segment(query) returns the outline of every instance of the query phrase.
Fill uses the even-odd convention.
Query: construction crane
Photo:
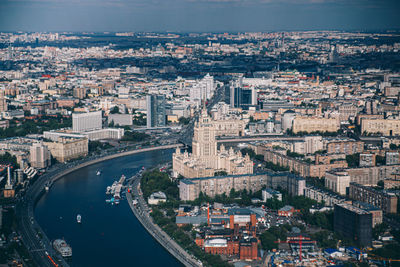
[[[299,255],[300,263],[302,260],[302,246],[304,242],[308,244],[308,243],[312,243],[314,244],[318,243],[316,241],[312,241],[310,238],[300,235],[295,238],[300,240],[295,240],[281,241],[279,240],[274,242],[277,243],[282,243],[295,244],[299,244]]]
[[[373,260],[379,260],[384,262],[384,266],[386,266],[386,262],[390,262],[388,263],[395,262],[400,262],[400,259],[396,259],[386,258],[373,254],[369,252],[367,252],[368,254],[368,259]],[[372,256],[369,256],[370,255]]]

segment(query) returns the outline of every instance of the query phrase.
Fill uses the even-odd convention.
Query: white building
[[[267,199],[271,199],[275,198],[280,201],[282,201],[282,194],[278,191],[268,188],[266,188],[262,190],[262,198],[264,203],[265,201],[266,203]]]
[[[30,149],[30,163],[32,167],[41,169],[50,166],[51,162],[51,155],[50,151],[47,146],[46,146],[41,143],[33,143]]]
[[[132,115],[130,114],[109,114],[108,117],[108,123],[109,125],[112,121],[114,124],[114,125],[125,126],[129,126],[133,125]]]
[[[73,132],[79,133],[84,132],[101,129],[102,127],[102,112],[100,111],[94,111],[96,112],[80,113],[73,113],[72,116],[72,124]]]
[[[325,179],[325,187],[326,187],[335,192],[341,195],[346,195],[346,190],[349,186],[351,179],[349,174],[345,171],[328,171],[330,172],[326,172]]]

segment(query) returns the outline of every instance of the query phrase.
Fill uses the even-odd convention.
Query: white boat
[[[77,217],[77,222],[80,223],[81,223],[81,220],[82,218],[80,214],[78,214]]]
[[[99,176],[101,175],[101,171],[99,170],[97,170],[96,175]]]
[[[71,247],[67,244],[65,240],[61,239],[55,239],[57,240],[53,241],[53,245],[54,249],[58,252],[64,257],[71,257],[72,255],[72,251]]]
[[[248,144],[244,143],[240,143],[239,142],[238,147],[243,148],[248,146]]]

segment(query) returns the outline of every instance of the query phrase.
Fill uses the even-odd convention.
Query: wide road
[[[157,225],[153,223],[152,219],[149,215],[149,209],[140,189],[140,184],[141,174],[139,173],[131,178],[129,181],[128,186],[130,186],[133,193],[136,197],[137,203],[136,205],[133,204],[132,195],[126,191],[126,198],[134,214],[141,223],[152,236],[166,249],[182,263],[186,266],[202,266],[201,262],[197,260],[183,249],[173,240]]]

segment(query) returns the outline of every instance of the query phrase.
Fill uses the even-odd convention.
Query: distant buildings
[[[165,95],[147,95],[146,97],[147,111],[147,126],[148,128],[159,127],[165,127],[166,125],[166,113],[165,106],[166,104]]]
[[[292,129],[293,133],[304,132],[308,132],[308,133],[320,131],[318,132],[336,132],[338,131],[340,127],[339,120],[332,118],[305,117],[296,117],[293,121],[293,127]]]

